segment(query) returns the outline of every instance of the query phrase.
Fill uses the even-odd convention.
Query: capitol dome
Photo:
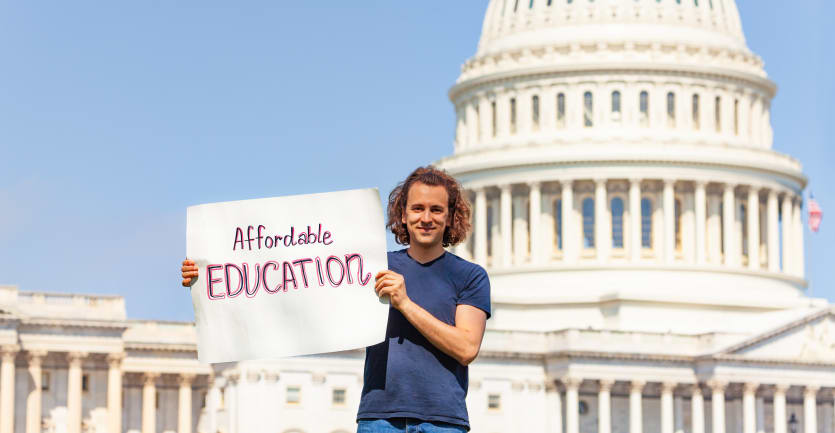
[[[662,321],[674,332],[697,333],[748,328],[759,312],[782,314],[807,303],[803,266],[802,191],[807,181],[798,160],[772,150],[770,108],[777,87],[766,74],[762,60],[747,48],[737,8],[733,0],[490,0],[479,45],[449,92],[457,117],[454,154],[437,163],[461,180],[474,204],[474,236],[456,252],[485,266],[492,277],[495,313],[491,326],[500,329],[545,331],[573,326],[625,330],[656,329]]]

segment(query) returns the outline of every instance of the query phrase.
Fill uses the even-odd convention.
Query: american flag
[[[808,205],[808,219],[810,228],[813,232],[817,232],[821,223],[823,213],[819,205],[812,195],[809,200]]]

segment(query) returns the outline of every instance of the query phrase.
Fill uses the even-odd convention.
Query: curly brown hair
[[[449,222],[444,232],[442,243],[444,247],[461,243],[465,240],[471,228],[470,218],[471,214],[471,206],[459,182],[445,171],[430,165],[425,167],[418,167],[402,182],[397,185],[390,193],[388,204],[388,220],[386,226],[393,233],[398,244],[405,245],[410,244],[410,236],[406,226],[402,221],[406,208],[408,193],[411,186],[417,182],[432,186],[444,186],[448,195]]]

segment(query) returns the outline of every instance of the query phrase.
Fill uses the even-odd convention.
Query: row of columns
[[[0,433],[14,433],[14,406],[15,360],[21,348],[16,345],[0,346]],[[68,352],[66,356],[68,366],[67,399],[67,433],[81,433],[82,415],[82,363],[88,354],[84,352]],[[42,415],[42,363],[47,351],[26,351],[26,358],[28,362],[28,372],[32,379],[33,386],[26,398],[26,433],[41,433]],[[108,369],[107,398],[108,432],[122,432],[122,362],[125,354],[117,353],[107,355]],[[159,373],[149,372],[143,374],[142,407],[142,433],[156,433],[156,383]],[[180,374],[179,379],[179,398],[178,433],[192,433],[191,397],[194,374]]]
[[[578,130],[586,128],[583,118],[585,92],[592,92],[592,125],[622,128],[629,125],[653,128],[691,134],[695,131],[730,136],[757,147],[767,148],[771,141],[769,104],[762,95],[755,93],[740,94],[732,91],[718,89],[711,93],[689,92],[682,86],[658,86],[646,89],[629,85],[581,88],[577,86],[544,90],[539,87],[528,88],[505,94],[483,94],[457,102],[456,150],[461,151],[470,150],[509,136],[561,130],[565,128]],[[640,111],[640,95],[643,90],[648,93],[647,114]],[[620,111],[612,111],[612,92],[620,92]],[[667,113],[668,93],[673,93],[673,115]],[[694,113],[694,95],[699,95]],[[562,94],[562,107],[557,101]]]
[[[683,399],[674,397],[674,391],[679,384],[672,382],[661,382],[661,402],[660,419],[661,433],[671,433],[684,431],[683,416]],[[759,433],[765,431],[765,408],[764,399],[756,394],[761,385],[756,383],[744,383],[742,399],[743,411],[743,433]],[[561,380],[565,389],[565,433],[579,433],[579,391],[582,379],[574,377],[569,377]],[[705,384],[711,391],[711,433],[726,433],[725,404],[725,391],[730,383],[718,380],[711,380]],[[629,381],[629,433],[643,433],[642,394],[647,383],[641,380]],[[597,380],[598,386],[598,433],[611,433],[611,389],[616,381],[609,379]],[[774,433],[789,433],[786,406],[786,394],[791,385],[785,384],[769,385],[773,390],[773,417]],[[803,389],[803,433],[818,433],[817,414],[817,394],[821,387],[813,385],[801,385]],[[691,409],[691,433],[705,433],[705,414],[704,397],[701,384],[690,385]],[[555,417],[550,422],[552,433],[562,433],[562,399],[556,387],[549,387],[547,400],[550,406],[548,413]],[[833,432],[833,426],[824,427],[824,432]],[[835,390],[831,392],[835,399]]]
[[[538,265],[549,261],[551,256],[548,246],[552,244],[555,233],[543,230],[543,222],[554,219],[552,207],[543,205],[542,182],[529,182],[528,188],[529,213],[524,219],[524,197],[512,195],[512,184],[499,185],[498,215],[494,214],[493,223],[498,225],[497,231],[487,225],[487,187],[475,188],[474,233],[473,255],[476,262],[486,266],[488,257],[488,230],[501,236],[500,252],[494,250],[492,266],[509,266],[528,261]],[[759,270],[767,259],[767,269],[772,272],[782,272],[803,277],[803,235],[801,217],[801,200],[793,193],[749,185],[741,187],[747,190],[746,216],[748,261],[747,267],[752,270]],[[736,184],[728,183],[715,184],[722,190],[721,195],[707,194],[708,181],[692,181],[693,187],[694,239],[686,240],[693,250],[693,259],[696,264],[720,264],[736,267],[742,267],[742,240],[736,226],[737,215]],[[582,225],[582,215],[577,216],[574,207],[574,189],[576,180],[555,181],[560,184],[562,233],[562,260],[568,263],[576,262],[580,256]],[[594,179],[595,219],[595,252],[597,261],[606,262],[612,256],[611,227],[612,213],[609,205],[607,179]],[[676,241],[675,186],[678,180],[664,178],[660,203],[663,216],[662,237],[655,247],[660,247],[664,263],[676,262]],[[628,257],[633,261],[640,261],[642,252],[641,234],[641,203],[643,179],[628,179],[628,221],[624,220],[624,235],[629,234]],[[765,214],[765,257],[760,257],[761,230],[760,225],[760,192],[766,192]],[[783,214],[782,242],[782,267],[780,258],[781,244],[778,217]],[[719,199],[724,213],[718,215]],[[528,235],[530,240],[530,258],[528,259]],[[777,209],[782,202],[782,210]]]

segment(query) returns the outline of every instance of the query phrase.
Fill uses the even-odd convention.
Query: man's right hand
[[[182,285],[185,287],[190,287],[196,282],[198,275],[198,268],[194,261],[187,259],[182,262]]]

